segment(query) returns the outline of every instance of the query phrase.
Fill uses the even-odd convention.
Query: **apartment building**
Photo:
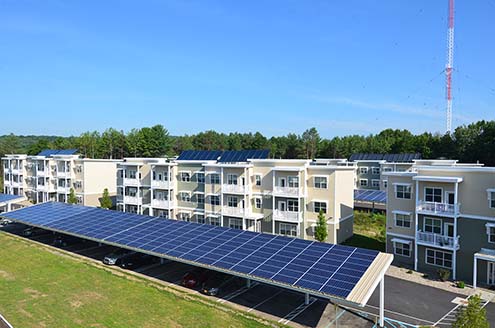
[[[356,189],[379,190],[387,190],[387,180],[383,173],[392,172],[403,172],[409,170],[412,166],[415,160],[421,159],[421,154],[417,153],[391,154],[377,154],[359,153],[351,155],[349,161],[356,164]]]
[[[35,156],[20,155],[16,154],[7,155],[2,159],[4,171],[4,193],[8,194],[25,196],[30,202],[37,203],[52,201],[67,202],[72,187],[74,190],[79,204],[90,206],[99,206],[99,201],[105,188],[109,189],[109,194],[115,196],[116,192],[116,185],[115,176],[117,160],[94,159],[82,158],[73,150],[46,150]]]
[[[408,172],[393,172],[385,173],[388,179],[387,198],[387,251],[394,254],[395,263],[411,267],[419,271],[435,274],[438,269],[451,270],[451,278],[481,285],[495,285],[495,168],[474,164],[460,164],[455,161],[416,160],[413,168]]]
[[[140,159],[128,158],[118,166],[118,208],[124,211],[260,232],[272,233],[309,239],[314,239],[314,229],[319,211],[323,210],[328,218],[329,242],[341,242],[352,236],[353,210],[354,167],[339,160],[288,160],[268,159],[268,151],[185,151],[178,158],[164,159]]]

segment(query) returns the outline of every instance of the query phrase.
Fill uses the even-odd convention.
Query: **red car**
[[[208,277],[208,271],[206,270],[196,270],[189,272],[184,275],[181,284],[186,287],[191,288],[199,287],[203,285],[206,281]]]

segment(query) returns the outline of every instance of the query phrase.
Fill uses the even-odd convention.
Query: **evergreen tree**
[[[75,194],[75,192],[73,188],[70,188],[70,191],[68,199],[68,203],[71,204],[77,204],[77,198]]]
[[[318,215],[317,221],[315,229],[315,239],[318,241],[323,242],[327,239],[328,233],[328,229],[325,214],[321,209]]]
[[[481,307],[481,297],[478,295],[474,295],[469,298],[467,307],[463,308],[458,312],[456,320],[452,326],[454,328],[489,328],[489,324],[486,317],[486,309]]]
[[[106,187],[103,192],[103,195],[101,199],[100,200],[100,207],[106,209],[110,209],[113,205],[112,201],[109,195],[108,189]]]

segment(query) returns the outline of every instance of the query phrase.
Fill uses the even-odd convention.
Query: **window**
[[[385,188],[385,190],[388,186],[388,180],[383,180],[382,184],[383,182],[383,188]]]
[[[137,195],[137,188],[128,188],[127,191],[127,196],[136,197]]]
[[[157,214],[158,214],[157,216],[161,218],[167,218],[169,217],[167,211],[159,210]]]
[[[136,171],[134,170],[129,170],[129,178],[132,179],[136,179]]]
[[[495,191],[489,190],[488,193],[489,207],[495,209]]]
[[[321,209],[324,212],[322,213],[327,213],[327,204],[325,202],[321,202],[315,201],[314,204],[314,212],[319,213]]]
[[[205,224],[206,223],[206,219],[205,219],[204,215],[197,215],[197,222],[201,224]]]
[[[372,182],[372,187],[376,187],[379,188],[380,186],[380,180],[373,179]]]
[[[411,197],[411,186],[409,185],[397,185],[396,184],[395,189],[396,198],[401,199],[410,199]]]
[[[380,173],[380,168],[378,167],[372,167],[372,174],[375,175],[379,175]]]
[[[280,235],[297,237],[297,225],[293,224],[284,223],[280,223],[279,231]]]
[[[203,172],[197,172],[196,174],[196,178],[198,183],[205,183],[205,176]]]
[[[398,227],[409,228],[411,227],[411,216],[410,214],[398,213],[394,213],[395,225],[396,226]]]
[[[257,209],[261,209],[262,207],[262,199],[260,198],[255,198],[254,200],[255,204],[255,208]]]
[[[241,231],[243,227],[242,223],[242,219],[233,218],[229,218],[229,227],[235,229],[241,229]]]
[[[180,181],[185,182],[190,182],[190,173],[188,172],[180,172]]]
[[[83,204],[83,197],[81,196],[77,196],[77,204]]]
[[[360,186],[363,187],[367,187],[368,185],[368,180],[366,179],[360,179],[359,182],[360,182]]]
[[[210,183],[213,184],[220,184],[220,175],[218,174],[211,174],[210,177]]]
[[[190,194],[187,192],[179,192],[179,197],[180,201],[185,202],[190,202],[191,200]]]
[[[213,205],[220,205],[220,197],[215,195],[211,195],[213,196],[210,196],[210,204]]]
[[[290,200],[290,198],[287,202],[288,206],[288,211],[293,212],[297,212],[299,211],[298,202],[297,200]]]
[[[228,174],[227,177],[227,184],[232,185],[237,185],[238,183],[238,176],[235,174]]]
[[[292,188],[298,188],[299,186],[299,178],[296,176],[289,176],[288,179],[288,186]]]
[[[120,173],[118,173],[120,178],[123,178],[124,176],[124,171],[122,170],[117,171]]]
[[[181,212],[182,213],[178,213],[178,219],[180,220],[189,222],[190,220],[190,215],[189,213]]]
[[[425,190],[425,200],[426,202],[430,202],[441,203],[442,201],[442,189],[440,188],[426,187]]]
[[[426,251],[426,258],[425,263],[446,268],[452,268],[452,253],[427,248]]]
[[[196,194],[197,203],[200,204],[204,204],[204,194]]]
[[[488,242],[491,243],[495,243],[495,224],[486,223],[486,230],[488,237]]]
[[[322,189],[326,189],[327,187],[327,177],[314,177],[314,187],[317,188]]]
[[[438,234],[442,234],[442,220],[440,219],[428,218],[424,218],[424,224],[423,222],[424,227],[424,231],[426,232]]]
[[[228,196],[227,199],[227,205],[230,207],[238,207],[238,198],[234,196]]]
[[[261,186],[261,175],[255,175],[255,185],[257,186]]]
[[[218,217],[210,216],[209,219],[210,220],[210,224],[215,226],[219,226],[221,225],[220,218]]]
[[[394,254],[407,257],[410,257],[411,253],[411,246],[409,245],[411,244],[394,241]]]
[[[390,167],[384,167],[383,170],[383,172],[392,172],[392,168]]]
[[[361,175],[362,174],[367,174],[368,172],[368,167],[360,167],[359,171]]]

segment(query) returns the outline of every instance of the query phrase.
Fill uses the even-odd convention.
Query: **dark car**
[[[52,244],[55,246],[61,247],[65,247],[71,245],[81,243],[86,241],[83,239],[72,236],[62,235],[57,235],[54,239]]]
[[[217,296],[221,294],[223,288],[233,277],[227,274],[219,272],[216,272],[208,277],[208,279],[204,282],[200,291],[204,294],[212,296]]]
[[[135,269],[144,265],[156,263],[158,260],[157,258],[149,255],[137,253],[133,253],[128,255],[121,258],[121,261],[120,266],[125,269]]]
[[[103,262],[104,264],[111,265],[120,265],[122,261],[122,259],[131,254],[132,254],[136,253],[125,249],[118,249],[118,250],[105,256]]]
[[[202,286],[204,282],[208,279],[208,271],[203,269],[197,269],[190,272],[187,272],[183,277],[182,282],[181,284],[186,287],[190,288],[194,288],[200,286]]]
[[[24,229],[22,233],[23,236],[27,237],[31,237],[35,236],[44,232],[45,230],[39,228],[33,227],[29,227],[25,229]]]

